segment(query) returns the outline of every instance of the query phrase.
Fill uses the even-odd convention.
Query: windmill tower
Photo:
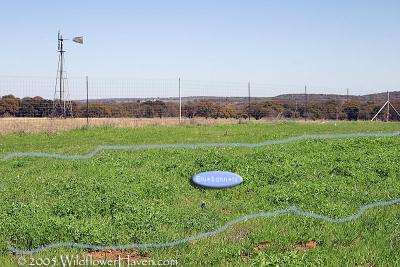
[[[375,115],[372,119],[371,121],[374,121],[379,114],[383,111],[385,107],[387,108],[386,115],[386,121],[388,122],[390,119],[390,107],[392,108],[399,117],[400,119],[400,114],[396,109],[391,103],[390,100],[390,95],[388,90],[387,95],[387,100],[377,113]]]
[[[65,62],[64,53],[66,52],[64,49],[64,41],[69,39],[64,39],[62,35],[59,30],[58,35],[58,51],[59,55],[57,71],[57,75],[54,93],[53,107],[52,112],[52,118],[65,118],[73,116],[72,103],[69,97],[69,93],[67,77],[65,69]],[[83,44],[83,37],[76,37],[71,40],[77,43]]]

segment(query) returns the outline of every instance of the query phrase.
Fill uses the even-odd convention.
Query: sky
[[[202,82],[246,83],[250,81],[261,88],[282,88],[286,86],[299,90],[307,85],[327,93],[345,93],[346,87],[355,94],[363,94],[389,90],[400,90],[400,1],[357,1],[311,1],[255,1],[220,0],[186,1],[117,1],[44,1],[21,1],[2,0],[0,11],[0,82],[2,76],[55,77],[57,66],[57,30],[61,30],[65,38],[84,35],[84,45],[66,41],[66,66],[69,77],[82,77],[87,75],[94,79],[161,79],[199,81],[197,87],[203,87]],[[259,94],[270,94],[259,88]]]

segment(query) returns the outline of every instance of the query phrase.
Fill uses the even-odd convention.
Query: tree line
[[[340,100],[311,101],[307,103],[301,103],[285,100],[254,100],[249,104],[244,101],[230,101],[228,97],[225,101],[220,101],[209,99],[186,101],[183,103],[182,114],[184,117],[191,118],[199,117],[208,118],[253,118],[257,120],[264,118],[306,118],[312,120],[322,119],[331,120],[368,120],[372,118],[383,104],[372,101]],[[175,117],[179,116],[179,105],[176,101],[146,100],[138,100],[126,102],[100,101],[91,100],[87,111],[86,103],[81,101],[72,101],[73,117],[88,117],[108,118],[115,117],[152,118]],[[49,117],[52,115],[53,101],[41,97],[25,98],[18,98],[12,95],[7,95],[0,98],[0,117]],[[396,113],[392,113],[392,118],[396,117]],[[400,103],[392,103],[397,107]]]

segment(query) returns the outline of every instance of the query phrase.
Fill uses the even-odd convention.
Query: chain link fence
[[[200,121],[204,123],[211,123],[215,121],[250,120],[371,120],[377,112],[387,100],[387,92],[377,89],[372,93],[361,95],[361,89],[354,94],[347,89],[298,85],[275,85],[252,82],[224,82],[177,79],[139,79],[117,78],[71,77],[65,80],[65,92],[62,101],[56,92],[56,79],[49,77],[24,77],[0,76],[0,118],[3,128],[11,127],[13,131],[19,131],[19,126],[32,131],[57,129],[60,127],[68,129],[88,125],[136,126],[152,124],[173,124],[190,121]],[[394,109],[400,110],[400,93],[393,90],[390,95],[393,108],[389,110],[389,120],[400,120]],[[71,111],[65,118],[61,118],[53,112],[58,103],[71,105]],[[380,120],[388,119],[386,109],[376,118]]]

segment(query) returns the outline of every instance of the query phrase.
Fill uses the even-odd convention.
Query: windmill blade
[[[83,44],[83,36],[77,36],[79,37],[75,37],[71,40],[74,42],[78,43]]]

